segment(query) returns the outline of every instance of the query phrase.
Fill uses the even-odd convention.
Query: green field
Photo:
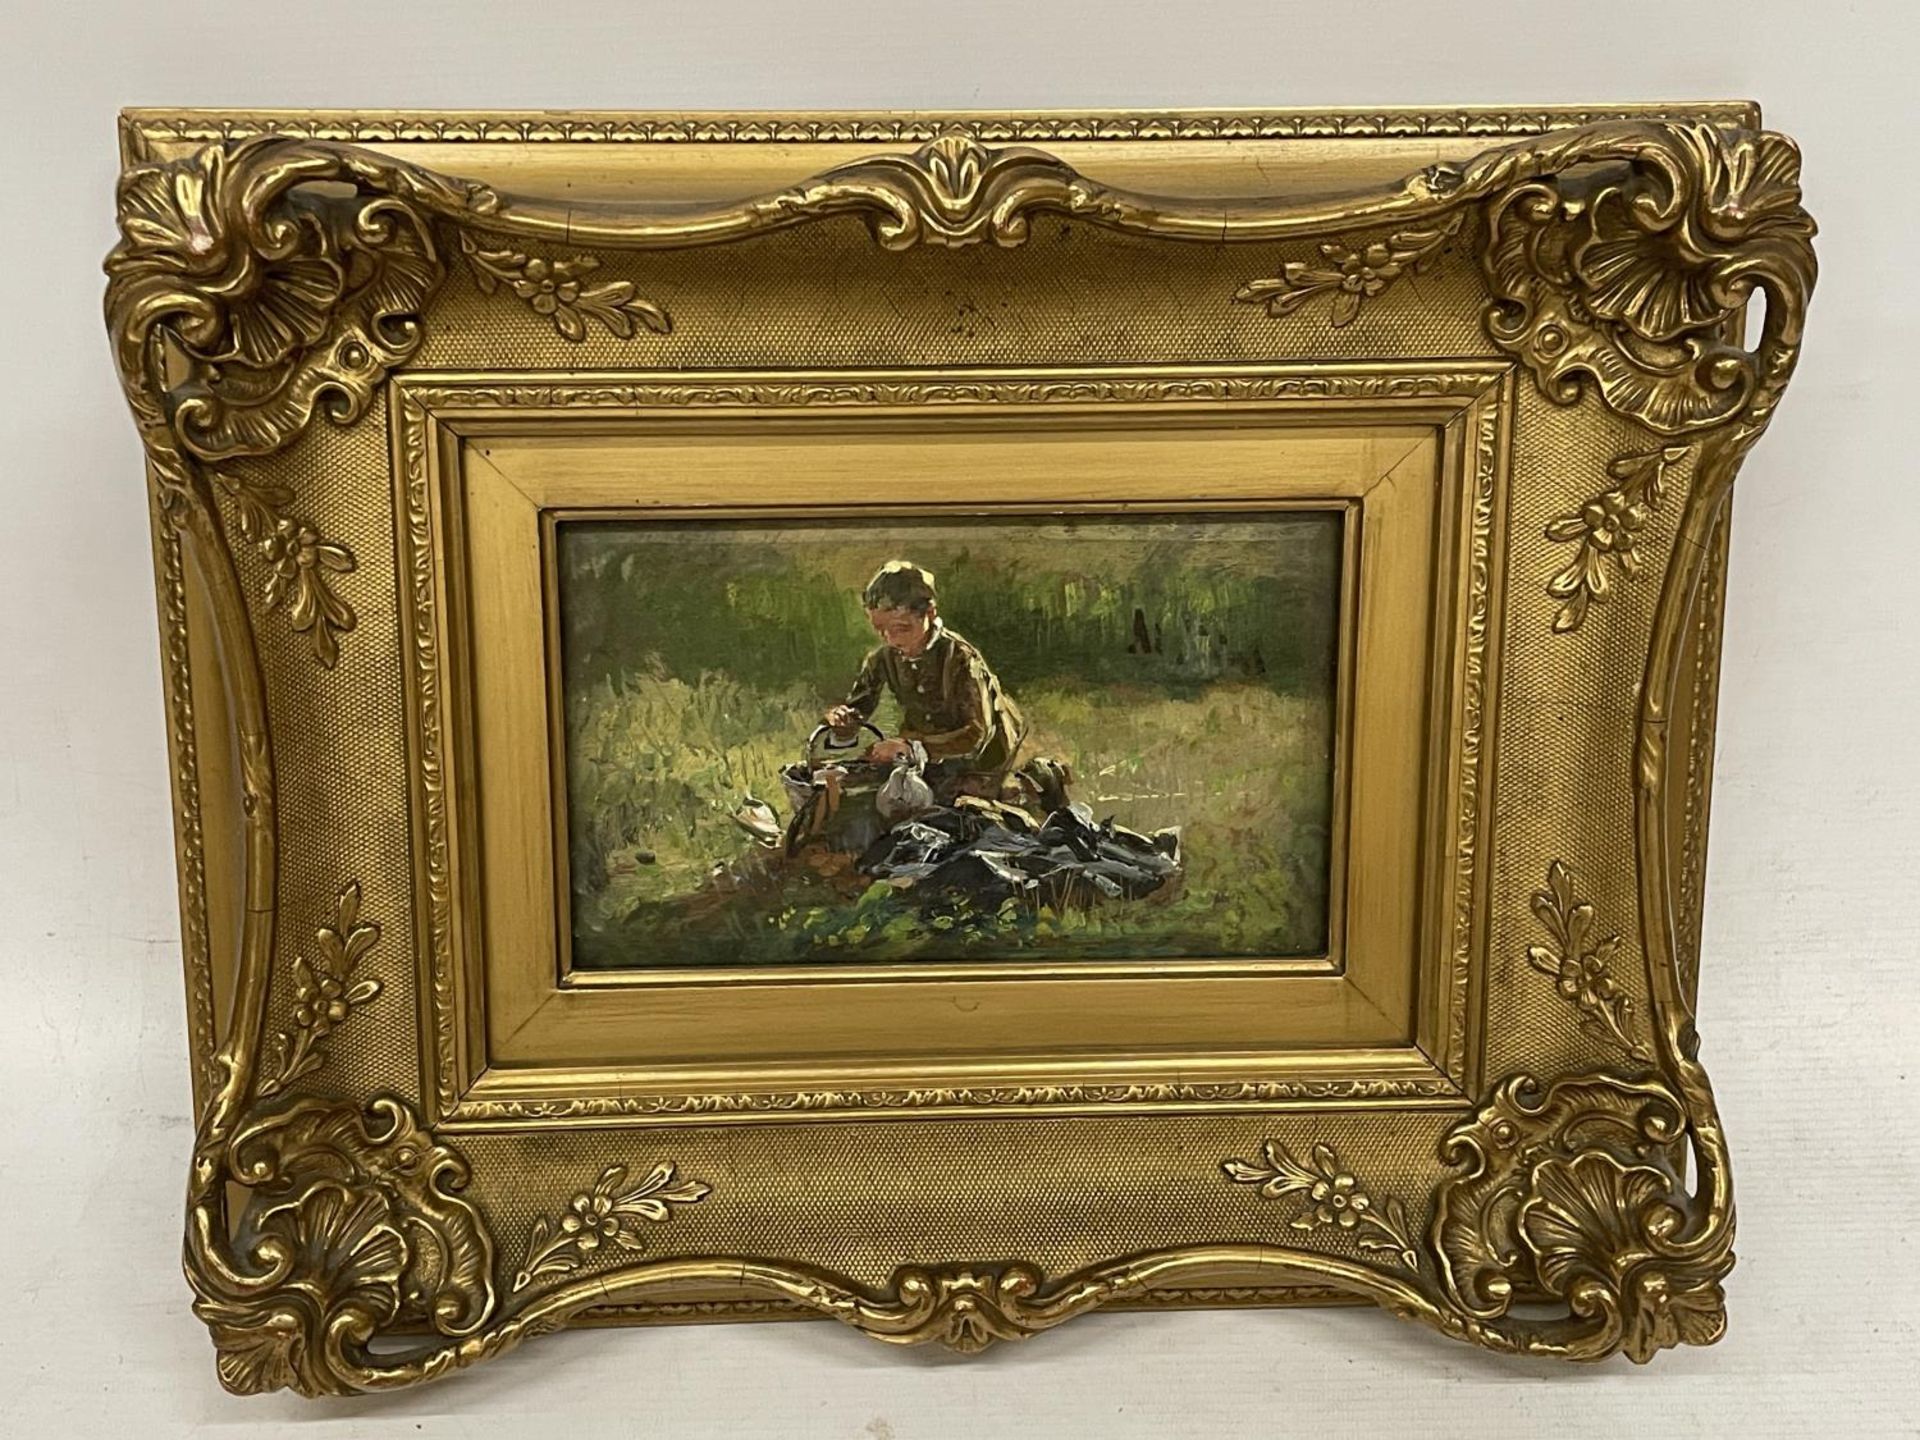
[[[574,962],[587,967],[975,958],[1310,954],[1325,943],[1338,526],[1318,515],[1157,524],[783,527],[776,531],[577,524],[561,531]],[[785,807],[777,772],[798,756],[823,707],[840,697],[872,639],[856,596],[868,572],[896,554],[934,569],[948,623],[979,645],[1029,719],[1031,747],[1073,767],[1073,798],[1141,832],[1179,825],[1187,873],[1172,894],[1061,912],[1009,904],[987,914],[925,902],[878,884],[862,892],[756,850],[729,817],[748,794]]]

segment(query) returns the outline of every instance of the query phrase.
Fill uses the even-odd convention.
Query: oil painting
[[[1328,947],[1340,669],[1343,515],[1330,509],[1257,512],[713,521],[563,520],[554,533],[561,665],[555,703],[565,751],[566,864],[573,966],[582,970],[928,962],[1315,956]]]

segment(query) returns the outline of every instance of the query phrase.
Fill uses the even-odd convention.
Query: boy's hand
[[[911,752],[911,743],[903,739],[893,738],[876,742],[866,751],[866,758],[873,763],[888,763]]]
[[[853,730],[861,723],[861,715],[850,705],[842,704],[833,707],[826,711],[824,717],[825,723],[833,729],[841,731]]]

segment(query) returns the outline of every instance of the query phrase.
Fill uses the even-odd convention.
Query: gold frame
[[[1718,1338],[1734,1223],[1726,1150],[1692,1023],[1729,492],[1791,375],[1815,270],[1793,146],[1735,103],[1575,111],[741,117],[128,112],[107,321],[151,479],[198,1123],[189,1188],[186,1269],[229,1389],[345,1393],[435,1379],[561,1324],[830,1315],[882,1340],[981,1349],[1106,1305],[1256,1305],[1363,1299],[1490,1348],[1589,1360]],[[807,504],[806,466],[906,456],[936,480],[916,501],[982,509],[1337,503],[1359,511],[1341,726],[1351,746],[1345,949],[1316,961],[935,968],[906,982],[871,973],[570,978],[557,957],[545,536],[556,513],[766,514]],[[681,469],[635,497],[595,457],[643,441]],[[941,458],[978,441],[1001,463],[962,485]],[[534,864],[501,865],[499,836],[533,837]],[[477,556],[509,584],[464,586]]]
[[[1396,428],[1370,433],[1302,430],[1327,404],[1250,400],[1273,375],[1233,374],[1251,390],[1183,419],[1176,443],[1207,442],[1205,479],[1185,469],[1176,490],[1138,446],[1167,447],[1167,431],[1141,427],[1143,398],[1196,378],[1192,368],[1130,378],[1130,400],[1007,415],[1000,400],[945,406],[933,432],[909,403],[851,416],[817,408],[786,416],[791,445],[774,449],[782,412],[763,395],[715,418],[634,405],[569,444],[569,405],[502,406],[488,382],[397,383],[403,414],[418,406],[428,419],[406,431],[429,467],[422,508],[407,508],[407,530],[427,537],[406,563],[427,566],[457,546],[489,584],[477,602],[449,563],[447,622],[415,611],[408,628],[434,627],[441,671],[415,688],[461,688],[470,696],[472,732],[496,737],[484,768],[457,757],[446,767],[448,803],[464,787],[474,812],[506,819],[449,851],[451,889],[470,903],[430,945],[460,952],[439,1027],[486,1010],[485,1031],[456,1046],[474,1068],[439,1085],[446,1125],[538,1119],[755,1111],[834,1090],[815,1116],[906,1108],[862,1093],[912,1090],[921,1106],[950,1091],[1028,1092],[1173,1074],[1258,1085],[1310,1064],[1323,1086],[1340,1070],[1362,1084],[1395,1078],[1444,1094],[1456,1083],[1428,1057],[1465,1052],[1444,1008],[1423,1017],[1424,1050],[1408,1031],[1417,891],[1352,909],[1363,935],[1323,959],[886,967],[634,972],[555,983],[548,955],[561,931],[554,902],[561,859],[550,838],[564,832],[552,709],[552,608],[525,604],[530,589],[550,598],[543,539],[561,515],[603,508],[632,489],[620,457],[635,437],[659,441],[647,496],[623,513],[646,518],[826,512],[814,497],[856,439],[886,450],[864,462],[916,476],[917,512],[1240,510],[1292,503],[1341,504],[1366,515],[1369,605],[1352,637],[1371,657],[1350,729],[1365,739],[1352,871],[1370,878],[1448,862],[1443,835],[1466,796],[1422,819],[1427,655],[1466,657],[1465,637],[1428,635],[1455,617],[1429,614],[1438,582],[1423,567],[1445,519],[1483,545],[1466,505],[1465,417],[1495,402],[1497,370],[1437,406],[1386,411]],[[1234,1034],[1226,1027],[1259,1015],[1260,975],[1288,975],[1285,1035]],[[1065,1029],[1103,1056],[1025,1062]],[[418,738],[423,776],[456,751],[455,726]],[[463,464],[436,471],[435,414],[459,436]],[[1427,969],[1466,964],[1466,939],[1441,933]],[[1060,474],[1128,474],[1140,479],[1070,492]],[[475,635],[488,636],[489,661],[462,674],[443,657],[473,653]],[[850,987],[810,1009],[793,1001],[803,985]],[[768,1036],[813,1060],[768,1063]],[[1350,1048],[1341,1067],[1302,1050],[1338,1042]],[[665,984],[687,991],[666,1014],[653,992]],[[969,1035],[994,1049],[940,1059]],[[994,474],[980,478],[976,444],[994,447]],[[895,380],[905,388],[952,378],[932,371]],[[1208,416],[1231,417],[1232,430],[1193,429]],[[1348,422],[1379,411],[1346,403],[1336,410]],[[742,471],[740,432],[750,426],[752,466]],[[721,381],[745,400],[757,378]],[[1183,974],[1172,1004],[1158,980]],[[1181,499],[1196,483],[1209,485],[1205,502]],[[1247,438],[1262,417],[1275,429],[1266,439]],[[755,507],[710,502],[751,493]],[[446,834],[428,833],[428,849],[448,848]],[[1291,472],[1270,479],[1284,452]],[[1436,734],[1458,737],[1456,716]]]

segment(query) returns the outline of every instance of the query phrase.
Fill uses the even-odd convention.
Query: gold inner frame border
[[[519,1128],[574,1122],[956,1114],[1005,1107],[1054,1113],[1176,1108],[1243,1109],[1359,1101],[1459,1105],[1477,1077],[1471,1001],[1484,918],[1475,861],[1482,847],[1487,776],[1480,761],[1492,671],[1512,367],[1493,361],[1432,366],[1361,363],[1342,368],[1239,365],[1096,372],[829,372],[791,375],[570,377],[564,380],[418,374],[395,378],[394,445],[411,655],[416,832],[427,1090],[442,1126]],[[1401,1043],[1257,1058],[1147,1066],[1079,1062],[1010,1079],[980,1072],[943,1075],[924,1062],[853,1068],[859,1083],[835,1083],[831,1067],[772,1067],[743,1085],[715,1067],[683,1070],[675,1081],[642,1085],[620,1070],[502,1068],[490,1064],[485,989],[473,981],[472,892],[462,893],[453,841],[477,845],[472,822],[444,783],[475,762],[457,746],[473,730],[465,684],[446,684],[456,637],[467,632],[458,589],[434,563],[436,541],[453,555],[465,539],[435,516],[435,487],[463,470],[462,451],[478,435],[516,434],[546,416],[593,429],[647,414],[713,422],[746,413],[875,417],[974,416],[996,425],[1082,423],[1118,414],[1181,428],[1223,413],[1298,426],[1326,423],[1432,427],[1444,494],[1434,552],[1449,568],[1435,579],[1431,681],[1443,711],[1428,720],[1423,832],[1431,839],[1418,908],[1444,920],[1444,933],[1419,937],[1414,985],[1421,999]]]
[[[573,965],[571,928],[566,919],[570,859],[566,852],[570,801],[565,778],[564,693],[560,670],[561,587],[556,534],[564,524],[622,521],[668,526],[692,522],[775,523],[785,520],[945,521],[1035,519],[1214,519],[1292,513],[1333,515],[1339,519],[1338,619],[1327,940],[1317,950],[1269,957],[1205,955],[1075,960],[1070,969],[1073,976],[1161,976],[1185,974],[1340,974],[1345,960],[1346,851],[1353,784],[1351,721],[1362,502],[1346,496],[1323,500],[1092,500],[773,505],[762,504],[634,509],[543,507],[539,512],[549,687],[558,985],[607,988],[740,983],[761,984],[1054,976],[1061,973],[1060,962],[1004,959],[917,961],[906,967],[888,961],[693,968],[658,964],[594,970]]]

